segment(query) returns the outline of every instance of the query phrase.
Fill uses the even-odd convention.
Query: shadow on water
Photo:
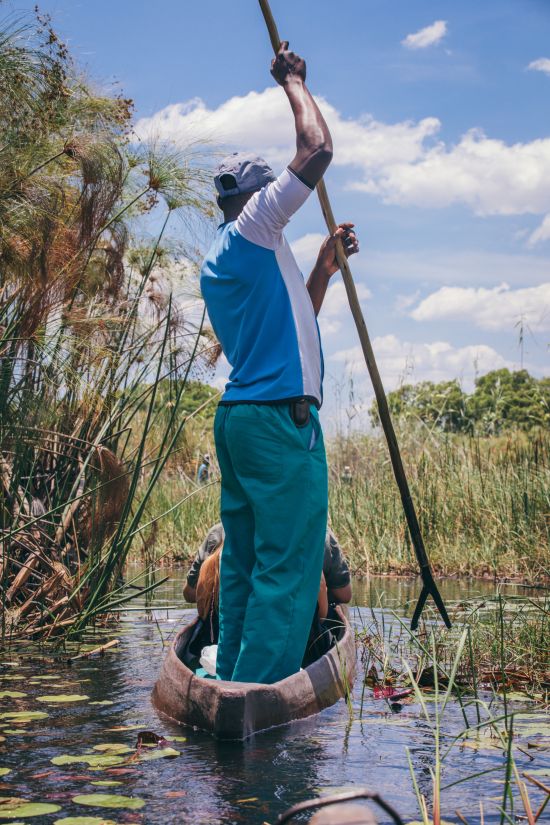
[[[354,719],[343,701],[310,719],[255,736],[245,743],[222,743],[201,732],[184,730],[160,718],[150,704],[150,693],[160,666],[164,648],[181,624],[195,614],[190,610],[166,610],[180,601],[182,574],[178,573],[156,598],[154,614],[127,611],[121,623],[100,636],[100,642],[117,637],[121,644],[99,659],[79,660],[70,667],[27,648],[3,652],[0,682],[0,713],[31,711],[49,715],[24,722],[1,717],[0,766],[12,771],[0,777],[0,794],[59,806],[59,812],[33,818],[32,823],[52,823],[65,816],[101,816],[118,823],[272,823],[288,806],[327,791],[366,785],[387,798],[407,820],[419,817],[408,769],[405,748],[409,747],[421,790],[430,800],[434,747],[433,733],[415,702],[394,713],[387,701],[374,699],[370,690],[360,720],[361,678],[357,680],[353,699]],[[139,730],[151,730],[166,737],[187,737],[170,743],[182,755],[150,762],[113,765],[99,770],[85,763],[53,765],[55,757],[106,753],[93,747],[116,744],[134,749]],[[456,821],[455,809],[479,821],[478,796],[488,799],[486,823],[501,821],[492,798],[502,793],[500,771],[453,787],[443,794],[445,820]],[[455,750],[445,763],[442,785],[503,765],[503,754],[489,739],[481,737]],[[417,595],[417,582],[379,580],[368,588],[356,587],[358,600],[376,605],[383,590],[387,601],[404,602]],[[90,807],[75,803],[74,796],[93,793],[120,794],[144,800],[143,808],[136,810]],[[518,768],[550,772],[549,751],[543,747],[528,749],[526,739],[525,756],[518,754]],[[527,737],[547,747],[550,743],[542,712],[531,705],[516,704],[518,710],[529,710],[530,731],[540,716],[541,735]],[[444,733],[450,735],[463,729],[462,715],[455,702],[445,712]],[[495,593],[493,586],[476,584],[471,587],[460,584],[460,597]],[[36,698],[62,694],[88,698],[58,703]],[[368,619],[369,610],[355,608],[355,620],[359,626]]]

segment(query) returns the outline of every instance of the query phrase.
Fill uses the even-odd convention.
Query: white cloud
[[[276,86],[267,88],[262,92],[251,92],[244,96],[231,98],[212,111],[200,98],[169,105],[149,118],[142,118],[136,123],[135,134],[140,139],[157,138],[171,140],[184,145],[197,140],[215,140],[218,146],[233,147],[260,152],[273,164],[287,164],[295,152],[295,136],[293,120],[286,97],[282,89]],[[337,150],[333,161],[337,165],[353,165],[372,170],[389,164],[414,162],[422,157],[424,141],[438,132],[441,124],[437,118],[425,118],[417,123],[406,121],[394,124],[382,123],[367,115],[354,119],[345,119],[338,110],[323,98],[315,97],[330,127]]]
[[[424,149],[417,162],[407,163],[398,162],[385,165],[364,181],[353,184],[353,188],[381,196],[385,202],[400,205],[439,208],[459,203],[467,205],[478,215],[508,215],[528,213],[542,213],[550,209],[550,138],[538,139],[528,143],[507,144],[501,140],[489,138],[480,130],[474,129],[464,134],[457,145],[448,147],[441,142],[434,147]]]
[[[352,167],[348,187],[380,197],[385,203],[436,208],[464,203],[479,215],[543,214],[550,211],[550,137],[523,143],[507,144],[502,140],[488,137],[478,128],[465,133],[455,145],[436,139],[442,125],[437,118],[427,117],[417,122],[409,121],[387,124],[366,115],[354,119],[346,118],[326,100],[317,98],[332,132],[335,147],[334,166]],[[293,157],[295,143],[292,119],[284,92],[278,87],[271,87],[261,92],[252,92],[242,97],[233,97],[211,111],[200,98],[169,106],[149,118],[143,118],[136,124],[136,135],[141,138],[156,137],[186,144],[195,141],[215,140],[217,146],[234,147],[261,153],[278,168]]]
[[[512,290],[506,283],[491,289],[481,288],[444,287],[429,295],[409,314],[417,321],[452,320],[462,320],[472,322],[479,327],[489,330],[507,330],[511,333],[515,325],[521,319],[534,331],[550,330],[550,282],[539,286]]]
[[[344,311],[348,311],[349,305],[347,295],[344,284],[342,280],[337,280],[331,284],[327,290],[323,306],[322,311],[327,317],[339,317]],[[369,289],[362,284],[356,283],[356,289],[360,304],[371,298],[371,293]]]
[[[322,338],[338,333],[341,329],[342,325],[340,319],[332,319],[322,316],[318,318],[319,327]]]
[[[513,366],[491,347],[483,344],[460,347],[453,347],[450,343],[443,341],[428,343],[413,343],[400,340],[397,336],[391,334],[373,339],[373,346],[383,382],[387,391],[396,388],[401,382],[415,382],[423,380],[430,380],[436,382],[458,378],[467,389],[472,386],[476,375],[498,368]],[[366,368],[361,348],[357,346],[334,353],[330,360],[345,364],[347,371],[355,374],[365,372]]]
[[[316,260],[321,244],[326,236],[320,233],[309,233],[291,243],[291,248],[299,266],[303,273],[310,271]]]
[[[544,218],[542,222],[530,235],[527,242],[528,247],[532,247],[542,242],[544,242],[550,239],[550,214],[547,214]]]
[[[405,47],[413,50],[422,49],[438,43],[441,41],[447,32],[447,21],[439,20],[426,27],[421,29],[415,33],[408,34],[402,43]]]
[[[340,331],[342,327],[342,322],[349,311],[349,305],[344,285],[339,276],[335,275],[327,290],[319,318],[320,329],[323,336],[331,335]],[[291,247],[299,265],[306,278],[316,259],[321,244],[325,236],[319,233],[310,233],[303,236],[292,243]],[[371,297],[371,291],[361,283],[356,283],[356,289],[360,302],[364,302]]]
[[[550,76],[550,58],[540,58],[533,61],[526,67],[530,70],[533,70],[542,72]]]
[[[417,301],[420,296],[419,290],[417,290],[411,294],[398,294],[396,297],[394,306],[398,313],[403,313]]]

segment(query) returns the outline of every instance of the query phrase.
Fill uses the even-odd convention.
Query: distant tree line
[[[412,384],[405,384],[388,394],[388,403],[393,417],[398,420],[416,420],[445,432],[464,433],[496,434],[509,429],[529,430],[534,427],[550,426],[550,376],[538,379],[530,375],[527,370],[511,371],[505,368],[492,371],[476,379],[474,392],[465,393],[457,380],[436,383],[429,381]],[[374,402],[370,409],[371,421],[375,426],[379,424],[378,410]]]

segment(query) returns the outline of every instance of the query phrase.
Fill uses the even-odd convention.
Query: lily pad
[[[27,694],[23,692],[19,691],[13,691],[8,690],[4,691],[0,691],[0,699],[7,698],[24,698]]]
[[[90,783],[95,786],[119,786],[124,784],[123,782],[116,780],[97,780]]]
[[[42,816],[48,814],[56,813],[62,808],[58,805],[47,803],[41,803],[23,802],[10,807],[0,805],[0,819],[10,819],[27,818],[37,816]]]
[[[15,721],[24,722],[47,718],[49,714],[39,711],[12,711],[0,713],[0,718]]]
[[[37,681],[51,681],[58,680],[62,677],[58,675],[40,675],[38,676],[34,676],[30,681],[34,682]]]
[[[109,700],[102,700],[100,701],[93,701],[89,702],[89,705],[102,706],[113,705],[114,703],[113,701]]]
[[[93,794],[78,795],[72,798],[76,804],[86,805],[95,807],[122,808],[137,810],[145,806],[145,801],[137,797],[130,797],[113,794],[103,794],[99,793]]]
[[[176,736],[166,736],[163,738],[167,741],[172,742],[185,742],[187,741],[187,737],[175,735]]]
[[[0,777],[2,777],[8,775],[10,772],[11,774],[11,769],[4,767],[0,767]]]
[[[118,743],[104,743],[93,746],[93,749],[99,751],[104,751],[112,753],[129,753],[132,749],[126,745]]]
[[[181,752],[173,748],[168,747],[149,751],[140,754],[140,761],[151,761],[163,758],[174,758],[180,756]]]
[[[100,768],[113,766],[122,764],[124,760],[121,754],[82,754],[77,756],[69,755],[60,755],[51,759],[51,763],[59,766],[71,764],[83,763],[95,768]]]
[[[115,821],[96,817],[69,817],[57,820],[52,825],[116,825]]]
[[[137,730],[142,728],[142,725],[138,724],[133,725],[122,725],[116,726],[106,729],[108,733],[109,732],[115,732],[131,730]]]
[[[68,703],[84,701],[89,699],[88,695],[72,694],[60,694],[56,695],[45,695],[36,697],[37,701],[51,703]]]

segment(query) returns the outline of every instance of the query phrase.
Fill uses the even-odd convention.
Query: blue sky
[[[538,376],[549,371],[550,311],[550,138],[547,133],[550,96],[550,1],[538,0],[350,0],[342,7],[326,0],[272,0],[281,33],[307,59],[309,88],[321,98],[334,136],[335,158],[326,180],[338,220],[355,220],[362,247],[352,266],[386,387],[390,389],[403,380],[458,378],[470,389],[475,374],[499,366],[519,367],[521,361]],[[183,142],[202,130],[221,147],[255,148],[280,169],[292,158],[292,120],[282,90],[275,88],[269,74],[270,46],[256,0],[181,2],[47,0],[41,4],[81,65],[101,87],[117,82],[135,102],[138,131]],[[367,401],[371,393],[341,284],[334,280],[321,319],[327,370],[328,411],[334,410],[334,382],[353,374],[358,397]],[[324,228],[315,196],[289,226],[288,234],[305,272],[311,264]],[[519,353],[517,323],[522,318],[526,329],[524,351]],[[3,8],[30,9],[34,3],[7,2]]]

